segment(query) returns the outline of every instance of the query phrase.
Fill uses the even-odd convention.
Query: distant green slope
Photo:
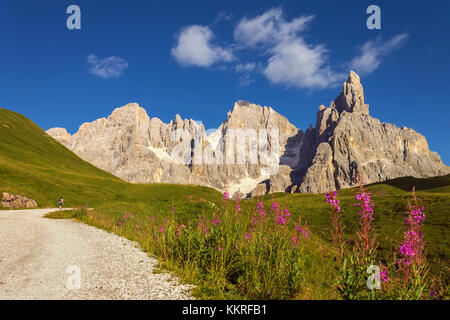
[[[112,202],[121,202],[125,204],[156,206],[165,208],[170,207],[172,199],[189,212],[199,209],[204,206],[205,199],[218,199],[221,195],[216,191],[209,188],[180,185],[154,184],[129,184],[83,160],[49,136],[33,122],[22,115],[5,109],[0,109],[0,192],[9,192],[21,194],[36,200],[40,207],[55,207],[60,196],[64,197],[66,206],[70,207],[83,205],[88,201],[90,206],[96,206],[108,204]],[[188,202],[184,195],[191,195]]]
[[[398,178],[387,181],[374,184],[372,185],[387,185],[392,186],[405,191],[411,191],[412,186],[415,186],[416,191],[441,192],[450,192],[450,173],[449,175],[427,178],[422,178],[410,177],[412,176]]]

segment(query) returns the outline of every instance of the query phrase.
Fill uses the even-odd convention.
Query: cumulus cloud
[[[307,45],[300,37],[294,41],[290,42],[281,42],[271,49],[273,55],[269,58],[267,66],[263,71],[263,73],[271,83],[281,84],[292,87],[309,88],[324,88],[335,85],[341,80],[345,78],[345,74],[333,72],[326,63],[326,50],[323,45],[313,46]]]
[[[298,33],[306,28],[307,24],[315,17],[311,15],[299,17],[288,22],[282,16],[283,13],[281,8],[273,8],[256,17],[251,18],[245,17],[240,20],[234,31],[234,39],[244,47],[254,47],[258,45],[264,45],[273,43],[277,43],[281,41],[288,41],[296,38]]]
[[[335,85],[340,80],[345,78],[344,74],[333,72],[328,65],[327,50],[324,45],[318,45],[308,44],[304,39],[301,34],[307,27],[309,23],[315,17],[311,15],[305,16],[301,16],[288,21],[283,16],[283,12],[281,8],[273,8],[256,17],[251,18],[245,17],[239,22],[234,31],[234,36],[237,43],[244,48],[257,48],[262,47],[269,56],[266,67],[261,71],[270,82],[285,85],[290,87],[309,88],[324,88]]]
[[[208,67],[218,62],[223,61],[228,62],[234,59],[231,49],[223,48],[212,43],[214,35],[208,26],[192,25],[183,29],[178,36],[176,46],[171,51],[172,55],[176,60],[176,61],[185,66],[193,66]]]
[[[103,59],[99,59],[96,55],[91,54],[87,57],[87,61],[89,65],[89,72],[104,79],[115,78],[120,77],[123,72],[128,66],[127,61],[119,57],[115,56],[107,57]]]
[[[371,73],[376,70],[381,63],[383,58],[395,51],[401,48],[406,42],[408,38],[408,34],[404,33],[396,36],[387,41],[383,42],[380,37],[375,40],[370,40],[363,44],[360,48],[360,54],[350,61],[350,67],[362,75],[366,75]]]

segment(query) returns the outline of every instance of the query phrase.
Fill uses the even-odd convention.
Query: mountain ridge
[[[403,176],[428,177],[449,174],[450,170],[441,160],[438,154],[429,150],[425,137],[412,129],[382,122],[369,114],[369,105],[365,103],[363,87],[357,74],[351,71],[339,94],[329,107],[319,106],[315,127],[310,126],[305,132],[291,124],[288,119],[270,107],[257,105],[243,100],[237,101],[225,120],[214,133],[207,136],[203,125],[191,119],[182,119],[178,114],[168,124],[155,117],[150,118],[145,109],[134,102],[115,109],[109,117],[82,124],[78,132],[72,135],[62,128],[51,128],[46,132],[85,160],[127,181],[143,183],[152,182],[182,183],[202,185],[233,193],[240,191],[243,196],[250,195],[255,196],[276,192],[304,192],[319,193],[353,186],[357,171],[367,183],[380,182]],[[241,134],[248,135],[249,144],[258,143],[258,150],[253,153],[246,145],[247,140],[243,140],[244,150],[240,138]],[[177,148],[184,143],[188,150],[181,158],[184,162],[175,161]],[[234,152],[232,158],[227,158],[229,149]],[[208,163],[205,159],[207,153],[213,159]],[[260,132],[268,133],[261,139]],[[228,138],[236,132],[237,137]],[[242,155],[244,162],[238,161]]]

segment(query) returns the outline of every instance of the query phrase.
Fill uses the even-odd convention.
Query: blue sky
[[[315,122],[315,116],[320,104],[328,105],[337,95],[350,67],[360,74],[371,114],[383,121],[413,128],[427,137],[431,149],[440,153],[445,163],[450,164],[449,136],[450,112],[450,37],[449,1],[435,1],[430,5],[424,1],[277,1],[89,1],[41,1],[1,0],[0,5],[0,106],[24,114],[43,128],[66,127],[72,134],[84,122],[109,115],[113,109],[130,102],[137,102],[146,109],[151,117],[158,117],[168,123],[178,112],[182,117],[203,121],[207,129],[219,127],[236,100],[242,99],[263,105],[271,106],[298,127],[304,129]],[[366,8],[373,3],[381,8],[381,30],[369,30],[366,26]],[[77,4],[81,10],[81,30],[69,30],[66,26],[67,6]]]

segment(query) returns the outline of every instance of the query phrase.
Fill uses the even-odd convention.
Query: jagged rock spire
[[[363,87],[360,81],[360,77],[353,71],[350,71],[348,77],[347,81],[343,83],[343,88],[339,95],[332,103],[340,114],[344,111],[349,112],[358,112],[363,113],[369,115],[369,105],[364,103],[364,96]]]

